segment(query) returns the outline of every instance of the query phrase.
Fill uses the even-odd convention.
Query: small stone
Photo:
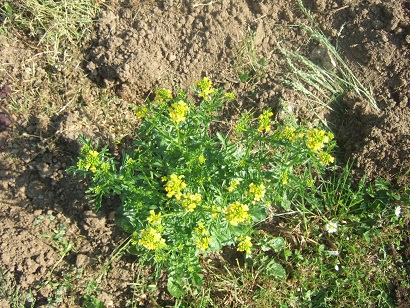
[[[176,60],[176,56],[173,54],[169,54],[168,59],[171,63],[172,62]]]
[[[42,210],[35,210],[33,214],[36,218],[37,217],[41,215],[42,214]]]
[[[114,221],[115,219],[116,213],[117,212],[113,211],[109,213],[108,218],[109,221]]]
[[[336,68],[337,64],[334,58],[326,48],[318,46],[311,53],[311,57],[315,60],[321,63],[326,69],[331,70],[335,68]]]

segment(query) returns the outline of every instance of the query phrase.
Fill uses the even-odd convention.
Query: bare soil
[[[0,35],[0,220],[0,267],[6,270],[24,290],[32,289],[37,307],[45,306],[53,291],[50,285],[40,288],[48,279],[63,281],[63,273],[71,273],[72,289],[66,292],[69,307],[81,306],[81,295],[86,291],[76,286],[86,285],[85,277],[99,278],[104,262],[126,236],[114,225],[115,200],[107,200],[105,209],[96,214],[85,197],[86,183],[64,171],[74,162],[78,149],[77,135],[82,134],[99,139],[117,153],[121,142],[132,136],[136,122],[133,113],[134,107],[141,104],[157,87],[186,88],[206,75],[211,78],[216,86],[235,92],[239,99],[230,108],[228,118],[234,118],[242,113],[270,107],[279,114],[283,100],[302,121],[310,121],[312,117],[303,101],[279,81],[289,73],[277,45],[309,54],[318,46],[296,25],[301,22],[309,23],[294,1],[195,1],[174,0],[156,1],[114,1],[106,5],[94,27],[90,38],[79,53],[73,53],[52,64],[31,38],[26,36],[8,37]],[[383,177],[398,185],[408,184],[410,180],[410,119],[409,86],[410,2],[405,0],[392,1],[314,0],[308,6],[315,19],[359,79],[372,88],[381,111],[377,112],[365,101],[353,93],[342,98],[336,111],[321,110],[335,134],[339,145],[338,156],[339,162],[353,161],[353,172],[359,177],[365,175],[372,179]],[[101,282],[102,298],[108,307],[125,307],[136,275],[133,257],[124,257],[113,263]],[[75,246],[63,259],[57,248],[62,246],[41,234],[55,235],[60,229],[65,231],[64,238]],[[173,303],[170,297],[160,289],[150,295],[161,305]],[[398,305],[406,306],[409,302],[409,289],[399,285]],[[142,305],[151,301],[146,293],[136,296]],[[238,77],[244,73],[249,74],[245,82]],[[83,269],[82,277],[76,274],[79,267]]]

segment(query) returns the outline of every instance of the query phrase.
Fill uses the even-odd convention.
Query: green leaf
[[[288,199],[286,192],[284,192],[281,200],[281,206],[285,209],[283,210],[290,211],[291,209],[291,203]]]
[[[269,243],[273,250],[275,250],[277,252],[282,249],[285,245],[285,240],[281,237],[276,237],[271,240],[270,243]]]
[[[4,7],[6,11],[9,18],[11,18],[13,15],[13,10],[11,6],[6,2],[4,5]]]
[[[241,82],[245,83],[246,82],[249,80],[249,74],[245,72],[243,72],[243,73],[239,75],[239,80],[240,78]]]
[[[266,62],[266,58],[264,57],[262,57],[258,62],[259,65],[264,66]]]
[[[135,229],[134,225],[130,222],[130,218],[120,214],[116,217],[115,223],[126,232],[129,233],[131,233],[135,231]]]
[[[85,295],[84,298],[85,298],[84,302],[82,306],[84,308],[104,308],[106,307],[104,303],[104,302],[93,296],[87,295]]]
[[[273,250],[277,252],[281,250],[284,246],[285,244],[285,240],[281,237],[277,237],[275,238],[265,238],[261,240],[261,249],[264,251],[268,251]]]
[[[282,277],[286,276],[286,272],[284,268],[283,268],[281,264],[275,263],[275,261],[273,260],[267,264],[266,269],[266,273],[269,275],[277,277]]]
[[[286,261],[288,261],[289,257],[292,256],[292,251],[288,249],[287,248],[284,252],[284,256]]]
[[[264,208],[260,207],[255,207],[250,209],[249,213],[251,216],[253,221],[255,222],[259,222],[265,219],[266,219],[266,212]]]
[[[216,239],[220,246],[224,246],[233,243],[232,236],[232,231],[228,228],[230,227],[224,227],[226,228],[221,228],[212,233],[212,237]]]
[[[172,296],[177,298],[182,297],[185,293],[183,289],[183,283],[181,279],[179,279],[175,280],[174,277],[169,277],[168,280],[167,287],[168,291]]]
[[[128,253],[132,254],[133,255],[138,255],[139,252],[136,247],[132,245],[133,246],[131,246],[127,249]]]
[[[191,275],[192,281],[194,286],[198,287],[202,286],[203,282],[203,276],[202,274],[192,273]]]

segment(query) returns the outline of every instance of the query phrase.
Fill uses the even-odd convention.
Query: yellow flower
[[[209,234],[208,230],[207,230],[202,222],[198,222],[198,228],[197,226],[194,230],[197,236],[198,235],[199,236],[196,242],[196,244],[197,248],[203,251],[207,250],[209,246],[209,244],[212,239],[211,237],[207,237]]]
[[[247,252],[245,253],[250,253],[251,251],[252,244],[251,241],[251,237],[247,236],[243,237],[239,237],[239,242],[237,250],[240,251]]]
[[[296,129],[294,127],[290,126],[285,126],[279,134],[279,137],[282,138],[287,139],[293,142],[294,140],[295,142],[296,137],[295,133]]]
[[[329,154],[330,153],[324,152],[320,152],[318,155],[321,162],[322,162],[327,165],[334,162],[334,157]]]
[[[313,187],[315,183],[315,180],[313,179],[308,179],[306,182],[307,187]]]
[[[147,229],[149,230],[143,230],[141,233],[142,238],[139,240],[139,244],[140,244],[149,250],[155,250],[163,248],[165,245],[165,239],[162,238],[160,233],[156,230],[151,227]]]
[[[206,160],[206,158],[202,155],[201,154],[198,158],[198,162],[201,164],[203,164]]]
[[[263,184],[259,185],[254,185],[256,184],[252,183],[249,186],[249,190],[254,197],[254,201],[259,201],[264,197],[265,193],[265,187]]]
[[[288,183],[289,175],[286,171],[282,172],[281,171],[280,177],[282,184],[285,185]]]
[[[154,100],[157,101],[164,101],[172,99],[172,91],[168,89],[159,89],[155,92],[155,96],[156,95]]]
[[[264,113],[259,116],[259,124],[258,131],[261,132],[266,131],[266,132],[270,131],[271,127],[270,125],[271,123],[271,119],[270,119],[273,115],[273,111],[272,113],[270,109],[266,110],[265,110],[262,112]]]
[[[89,152],[86,152],[82,150],[81,151],[83,155],[86,155],[84,159],[80,159],[77,164],[78,169],[89,170],[93,172],[96,172],[97,168],[98,165],[99,167],[100,162],[99,157],[99,153],[96,151],[89,148],[91,147],[87,147],[88,151]]]
[[[219,213],[221,210],[221,208],[214,205],[212,205],[211,211],[211,215],[212,219],[216,219],[217,218]]]
[[[230,183],[229,187],[227,188],[229,192],[231,192],[236,189],[240,182],[238,179],[234,179],[236,180],[232,180]]]
[[[198,222],[198,227],[197,227],[194,229],[195,233],[202,235],[208,235],[209,233],[206,229],[203,223],[204,222]]]
[[[103,162],[100,167],[100,168],[102,172],[107,173],[110,169],[110,164],[106,162]]]
[[[235,99],[235,94],[232,92],[228,92],[224,95],[227,100],[231,100]]]
[[[175,195],[176,200],[180,200],[182,195],[181,191],[186,188],[186,183],[182,180],[184,176],[183,175],[177,176],[176,174],[172,174],[171,173],[170,178],[166,184],[165,190],[167,191],[167,198],[171,198]]]
[[[186,208],[188,212],[193,212],[197,205],[199,205],[201,202],[201,195],[197,193],[193,194],[192,193],[188,193],[184,195],[183,194],[182,206]]]
[[[209,243],[211,242],[212,238],[210,237],[202,237],[197,240],[196,243],[197,248],[203,251],[206,251],[209,247]]]
[[[307,134],[307,145],[311,150],[315,152],[319,152],[324,146],[327,143],[334,137],[332,133],[326,133],[325,131],[315,128],[310,130],[309,130]]]
[[[150,210],[150,216],[147,217],[147,220],[149,224],[153,225],[160,224],[161,222],[161,213],[156,214],[154,210]]]
[[[250,217],[249,212],[248,214],[249,208],[248,206],[237,201],[235,203],[231,204],[226,208],[224,209],[225,219],[229,221],[231,225],[236,226],[240,223],[245,221],[249,219]]]
[[[173,103],[169,112],[171,120],[176,123],[182,122],[186,120],[186,115],[189,110],[187,103],[181,100],[176,103]]]
[[[147,107],[143,107],[139,106],[140,107],[137,107],[136,113],[136,117],[139,119],[143,118],[147,115],[148,111],[148,108]]]
[[[212,81],[210,80],[206,77],[203,78],[203,79],[197,82],[196,82],[195,86],[199,88],[200,92],[198,95],[199,97],[203,97],[205,99],[209,99],[210,95],[216,92],[216,89],[212,87]]]

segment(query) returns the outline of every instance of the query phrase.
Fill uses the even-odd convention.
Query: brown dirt
[[[71,59],[64,59],[62,67],[50,63],[29,38],[0,36],[0,158],[0,216],[2,223],[0,227],[0,267],[6,270],[23,289],[32,289],[38,306],[45,305],[52,291],[50,286],[38,289],[47,280],[51,269],[58,264],[50,279],[61,281],[63,273],[72,273],[73,292],[67,291],[68,307],[80,305],[80,295],[86,290],[73,287],[86,284],[81,277],[75,278],[76,268],[84,268],[83,277],[98,277],[107,257],[125,236],[114,226],[112,212],[116,200],[108,200],[106,208],[96,215],[85,198],[86,183],[64,171],[72,163],[78,149],[77,137],[79,133],[98,138],[103,142],[115,145],[134,130],[133,106],[140,104],[157,86],[188,87],[207,74],[219,86],[234,91],[240,99],[230,110],[232,117],[249,110],[257,111],[268,106],[279,112],[281,99],[291,106],[298,117],[309,117],[302,102],[278,80],[288,73],[276,43],[293,50],[300,49],[308,54],[317,46],[295,25],[299,22],[308,22],[293,1],[217,1],[208,5],[200,1],[169,0],[163,1],[144,1],[128,0],[109,3],[97,22],[91,38],[83,53],[73,54]],[[400,185],[409,184],[410,152],[409,54],[410,34],[410,1],[392,1],[315,0],[308,6],[324,32],[338,48],[360,80],[371,86],[381,109],[378,113],[359,97],[351,93],[342,99],[338,112],[325,112],[324,116],[334,131],[339,144],[339,160],[344,161],[352,160],[354,173],[372,178],[384,177]],[[136,260],[123,258],[115,263],[100,285],[105,303],[110,307],[125,307],[135,275],[132,264]],[[62,260],[54,241],[41,236],[62,229],[65,224],[66,239],[75,246]],[[158,291],[153,293],[159,303],[166,303],[170,298]],[[249,72],[251,79],[240,83],[239,74]],[[147,294],[140,294],[141,303],[148,302]],[[262,68],[257,62],[262,58],[267,60]]]

